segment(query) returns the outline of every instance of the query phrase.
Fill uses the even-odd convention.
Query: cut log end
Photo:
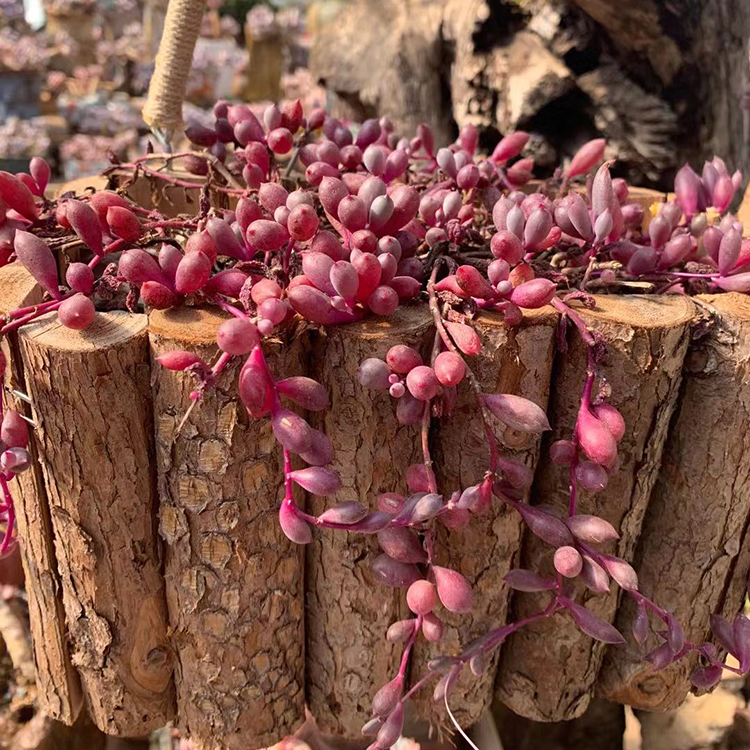
[[[693,665],[691,660],[685,659],[657,672],[641,658],[639,662],[621,664],[611,670],[606,663],[603,669],[598,688],[608,700],[630,706],[634,708],[649,711],[667,711],[674,710],[684,701],[689,689],[689,678]]]
[[[143,315],[116,311],[114,312],[97,314],[93,322],[88,328],[81,331],[68,328],[62,325],[57,318],[56,313],[50,313],[42,317],[36,322],[30,324],[23,329],[23,336],[41,347],[51,346],[60,352],[78,353],[82,354],[115,348],[122,345],[128,345],[134,338],[145,334],[148,319]]]
[[[204,309],[183,307],[162,311],[152,311],[148,318],[148,326],[150,334],[197,345],[208,345],[215,344],[217,329],[230,316],[216,309]]]
[[[740,320],[750,320],[750,295],[736,292],[700,295],[698,299],[716,309],[717,311],[727,313]]]
[[[665,296],[631,295],[597,295],[596,306],[593,310],[585,309],[585,318],[595,325],[599,322],[604,325],[615,325],[622,324],[637,329],[649,329],[666,328],[685,325],[695,317],[695,305],[688,297],[679,295]]]

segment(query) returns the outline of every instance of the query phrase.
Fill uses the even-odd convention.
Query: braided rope
[[[168,142],[172,133],[182,125],[182,108],[187,79],[191,68],[193,52],[200,30],[206,0],[169,0],[163,32],[155,62],[155,71],[150,84],[147,101],[143,110],[143,118],[154,132],[163,134]]]

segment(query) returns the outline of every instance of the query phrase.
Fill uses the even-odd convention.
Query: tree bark
[[[161,534],[166,543],[166,580],[169,623],[178,657],[177,676],[179,727],[198,747],[234,750],[269,746],[291,732],[304,714],[304,665],[303,548],[290,542],[281,531],[277,515],[283,484],[282,452],[274,439],[268,419],[250,420],[237,395],[238,366],[231,366],[193,411],[179,435],[176,430],[191,401],[196,382],[187,374],[166,370],[154,362],[152,374],[154,400]],[[185,309],[150,314],[150,332],[152,359],[173,349],[189,349],[209,362],[217,357],[216,330],[226,318],[214,312]],[[285,377],[302,372],[299,340],[270,352],[269,363],[275,374]]]
[[[591,137],[606,136],[623,175],[668,187],[674,172],[687,159],[698,165],[716,152],[732,166],[747,169],[750,118],[744,117],[739,101],[749,80],[747,38],[750,33],[750,5],[742,0],[634,0],[625,4],[613,0],[359,0],[346,7],[316,39],[311,55],[311,69],[321,82],[359,116],[388,115],[404,135],[412,136],[415,125],[423,121],[433,126],[439,146],[449,142],[461,126],[471,123],[480,127],[482,145],[490,151],[502,133],[521,128],[533,134],[526,148],[546,175]]]
[[[47,715],[66,724],[73,724],[83,703],[79,679],[72,665],[67,642],[59,573],[53,545],[52,523],[36,439],[31,438],[28,449],[33,460],[29,470],[19,475],[10,485],[14,498],[19,541],[22,557],[36,671],[36,687],[39,703]],[[0,268],[0,313],[6,314],[15,309],[41,302],[44,295],[33,278],[18,263]],[[8,406],[27,416],[31,416],[30,406],[13,395],[10,391],[26,392],[26,379],[17,334],[13,332],[2,341],[2,350],[7,360],[7,368],[4,376]]]
[[[635,559],[641,591],[674,614],[681,623],[690,642],[699,643],[708,637],[710,615],[716,611],[733,619],[744,601],[750,560],[750,545],[746,544],[750,512],[750,465],[746,459],[750,450],[750,302],[745,294],[723,294],[702,297],[712,314],[708,330],[701,328],[686,358],[680,399],[665,447],[659,476],[651,497]],[[684,700],[690,688],[690,674],[697,660],[691,655],[656,673],[642,658],[657,642],[653,638],[641,648],[631,639],[635,608],[628,598],[618,612],[617,625],[628,640],[628,647],[608,648],[599,682],[599,690],[610,699],[648,710],[671,710]]]
[[[155,477],[152,464],[152,407],[148,379],[148,346],[145,316],[114,312],[100,315],[84,333],[63,328],[52,313],[22,330],[19,336],[39,451],[52,518],[72,660],[80,673],[90,714],[102,732],[141,736],[164,724],[171,717],[173,699],[172,658],[166,632],[166,609],[155,525]]]
[[[307,702],[322,729],[355,738],[371,715],[371,700],[376,690],[396,675],[403,645],[385,642],[387,626],[407,615],[402,592],[377,583],[369,566],[379,549],[375,536],[319,529],[314,532],[314,538],[306,552],[306,592]],[[359,363],[369,357],[383,357],[394,344],[407,344],[428,353],[431,342],[431,317],[425,305],[399,308],[389,319],[329,328],[313,345],[310,375],[329,388],[331,405],[311,423],[327,434],[335,449],[334,467],[341,473],[342,487],[333,498],[309,497],[309,512],[316,515],[337,502],[355,499],[375,510],[377,496],[383,492],[407,493],[404,477],[407,467],[422,460],[418,426],[402,426],[395,418],[395,402],[388,394],[363,389],[356,374]]]
[[[517,512],[496,501],[487,512],[473,517],[468,526],[454,530],[437,523],[435,551],[438,564],[457,570],[469,580],[474,590],[474,605],[470,614],[458,615],[442,610],[438,613],[444,624],[444,634],[440,642],[432,644],[421,638],[416,642],[411,665],[412,683],[416,682],[426,671],[429,660],[448,653],[459,653],[467,643],[506,622],[510,591],[502,578],[517,563],[523,524]],[[507,328],[499,316],[483,313],[472,323],[482,339],[482,351],[468,361],[485,393],[514,393],[530,399],[546,410],[554,356],[557,315],[548,310],[527,313],[520,328]],[[482,482],[488,468],[488,446],[474,391],[464,379],[453,414],[442,419],[436,431],[435,464],[439,490],[448,498],[454,491]],[[469,726],[478,720],[491,704],[497,664],[497,653],[478,678],[465,669],[452,692],[451,709],[462,726]],[[500,454],[535,468],[540,444],[538,437],[513,431],[492,418],[492,428],[499,441]],[[431,690],[429,685],[414,697],[419,717],[445,721],[444,707],[431,701]]]
[[[442,42],[439,32],[443,11],[443,2],[430,0],[363,0],[347,7],[321,30],[311,51],[310,65],[313,72],[336,97],[342,101],[352,116],[358,119],[383,115],[395,117],[398,127],[411,135],[421,121],[426,120],[436,127],[438,142],[447,141],[450,135],[450,103],[442,92],[441,71],[443,64]],[[348,50],[328,50],[328,43],[340,44],[345,39]],[[373,33],[373,26],[380,26],[382,33]]]
[[[622,535],[614,550],[617,555],[631,561],[660,462],[662,449],[679,389],[682,365],[688,342],[689,325],[694,313],[694,304],[686,297],[598,296],[596,311],[580,311],[590,328],[600,333],[606,343],[607,359],[598,371],[611,391],[610,402],[623,413],[627,428],[619,447],[620,466],[602,493],[581,493],[577,512],[599,515],[610,522]],[[603,645],[580,632],[568,616],[558,615],[518,631],[503,647],[497,685],[497,697],[516,713],[540,721],[557,721],[580,716],[588,706],[604,653]],[[556,365],[550,419],[553,429],[548,441],[571,437],[586,371],[586,351],[579,336],[573,334],[570,349]],[[532,502],[552,505],[566,513],[569,497],[567,468],[544,462],[538,471],[532,492]],[[620,592],[614,584],[609,594],[593,598],[579,584],[576,599],[605,621],[613,622]],[[527,533],[522,552],[522,567],[547,573],[551,572],[551,549]],[[514,620],[540,610],[542,605],[540,595],[518,594],[513,597]]]

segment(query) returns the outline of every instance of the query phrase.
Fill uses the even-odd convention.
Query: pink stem
[[[23,326],[24,325],[31,322],[46,313],[58,309],[64,300],[62,299],[50,303],[44,309],[36,311],[22,318],[17,319],[12,322],[7,324],[0,329],[0,335],[4,335]]]
[[[15,521],[15,513],[14,502],[8,486],[8,482],[4,474],[0,474],[0,482],[6,507],[7,517],[7,524],[4,536],[0,548],[0,555],[4,554],[8,549],[12,540]]]

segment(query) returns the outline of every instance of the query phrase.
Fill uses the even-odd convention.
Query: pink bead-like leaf
[[[292,471],[289,475],[294,482],[313,494],[323,496],[333,495],[341,486],[341,480],[337,471],[327,467],[321,467],[313,466],[300,470]]]
[[[587,172],[597,164],[603,157],[606,146],[606,139],[594,139],[581,146],[572,159],[567,171],[567,176],[571,178]]]
[[[492,413],[501,421],[513,429],[523,432],[532,433],[539,433],[550,429],[549,421],[543,409],[528,399],[512,394],[486,394],[482,396],[483,402]]]
[[[289,502],[283,500],[279,512],[279,522],[283,532],[291,541],[300,544],[309,544],[312,540],[312,534],[309,525],[302,519],[297,516]]]
[[[581,514],[577,514],[565,519],[565,523],[575,536],[583,542],[599,544],[619,539],[619,535],[615,528],[606,520],[597,516]]]
[[[445,608],[452,612],[469,612],[472,606],[473,594],[471,587],[467,580],[459,572],[439,566],[432,567],[439,598]]]
[[[414,582],[421,579],[422,577],[417,566],[413,564],[402,563],[391,558],[386,554],[381,554],[372,561],[371,566],[375,579],[379,582],[394,587],[404,588],[408,587]]]

